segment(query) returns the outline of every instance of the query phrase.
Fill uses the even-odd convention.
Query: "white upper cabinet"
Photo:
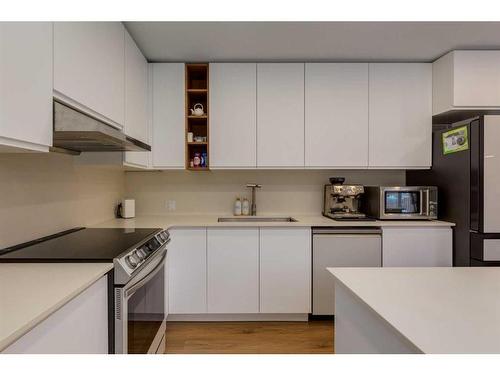
[[[207,285],[208,313],[259,313],[259,228],[207,228],[207,235]]]
[[[121,128],[124,124],[125,110],[124,106],[125,98],[125,30],[123,24],[119,22],[54,22],[54,96],[114,126]]]
[[[480,108],[500,108],[500,51],[469,51],[453,51],[445,55],[433,63],[433,114],[437,115],[455,109]]]
[[[257,166],[270,168],[277,167],[304,167],[304,63],[258,63],[257,68]]]
[[[147,64],[147,93],[145,102],[146,108],[146,129],[148,136],[145,142],[149,145],[153,144],[152,143],[152,79],[153,75],[152,68],[152,64]],[[152,164],[152,151],[148,151],[134,152],[123,152],[124,156],[123,159],[124,165],[142,169],[149,169]]]
[[[148,65],[147,61],[127,31],[125,31],[125,115],[124,132],[129,136],[145,143],[149,143],[147,102],[148,90]]]
[[[368,63],[306,63],[305,68],[305,167],[329,168],[336,167],[367,167],[368,163]]]
[[[369,166],[379,168],[425,168],[431,166],[432,106],[432,64],[424,63],[374,63],[369,65]],[[357,140],[349,139],[350,143]]]
[[[153,63],[152,68],[152,149],[153,158],[152,163],[153,168],[178,169],[184,169],[185,157],[185,89],[184,63]]]
[[[52,144],[52,24],[47,22],[0,22],[0,151],[26,150],[47,151]]]
[[[210,163],[210,168],[255,168],[257,163],[256,148],[257,131],[256,126],[257,107],[256,98],[257,90],[256,63],[211,63],[210,68]]]
[[[125,31],[125,117],[124,132],[129,136],[150,145],[150,102],[151,98],[148,81],[151,75],[148,72],[148,63],[129,34]],[[150,163],[151,152],[124,152],[124,161],[126,165],[141,168],[148,168]]]

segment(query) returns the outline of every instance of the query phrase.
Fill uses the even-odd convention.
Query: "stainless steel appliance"
[[[336,220],[361,220],[366,218],[366,215],[360,211],[360,199],[364,192],[364,185],[343,185],[345,179],[341,177],[332,177],[330,180],[331,184],[324,186],[324,202],[323,215]]]
[[[134,353],[141,354],[163,352],[165,344],[164,332],[166,319],[165,298],[165,262],[167,254],[167,245],[170,241],[168,232],[160,231],[141,242],[134,248],[114,259],[115,274],[114,279],[114,317],[115,339],[115,353]]]
[[[90,151],[94,152],[103,151],[152,151],[150,146],[138,140],[128,136],[116,128],[66,105],[54,100],[54,124],[53,141],[54,151],[63,149],[77,154],[84,151]]]
[[[437,187],[433,186],[365,186],[365,194],[363,204],[364,210],[368,216],[382,220],[428,220],[437,219],[438,196]]]
[[[312,314],[328,316],[335,314],[334,301],[334,281],[331,275],[326,269],[328,267],[380,267],[382,263],[381,229],[375,227],[365,228],[347,227],[341,228],[338,227],[334,228],[313,228],[313,245],[312,249],[313,257],[313,286],[312,297],[313,301]]]
[[[110,353],[149,353],[160,351],[165,343],[164,337],[166,312],[165,305],[165,262],[167,254],[167,245],[170,240],[168,232],[161,229],[147,228],[130,229],[112,228],[77,228],[0,250],[0,263],[11,262],[66,262],[70,263],[83,262],[90,263],[107,262],[115,264],[113,270],[108,273],[108,312],[108,344]]]
[[[436,126],[433,131],[432,166],[431,170],[407,171],[406,178],[408,183],[417,184],[430,184],[439,186],[439,218],[456,224],[453,230],[453,266],[500,266],[500,116],[487,115],[474,118],[458,123]],[[455,134],[460,134],[465,138],[457,151],[444,153],[449,146],[445,143]]]

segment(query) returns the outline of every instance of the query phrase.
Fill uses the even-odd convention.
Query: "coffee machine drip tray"
[[[324,216],[337,221],[376,221],[375,219],[369,218],[364,214],[357,214],[353,213],[349,214],[338,214],[328,213],[324,215]]]

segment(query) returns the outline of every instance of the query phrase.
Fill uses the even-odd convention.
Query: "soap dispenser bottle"
[[[250,207],[249,202],[247,198],[244,198],[242,204],[242,215],[247,216],[250,214]]]
[[[234,206],[233,214],[236,216],[240,216],[242,213],[242,206],[241,201],[239,197],[237,197],[235,201]]]

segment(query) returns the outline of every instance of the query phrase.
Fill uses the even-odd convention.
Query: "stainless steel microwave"
[[[364,205],[364,212],[370,217],[383,220],[426,220],[437,219],[438,194],[437,187],[433,186],[365,186]]]

